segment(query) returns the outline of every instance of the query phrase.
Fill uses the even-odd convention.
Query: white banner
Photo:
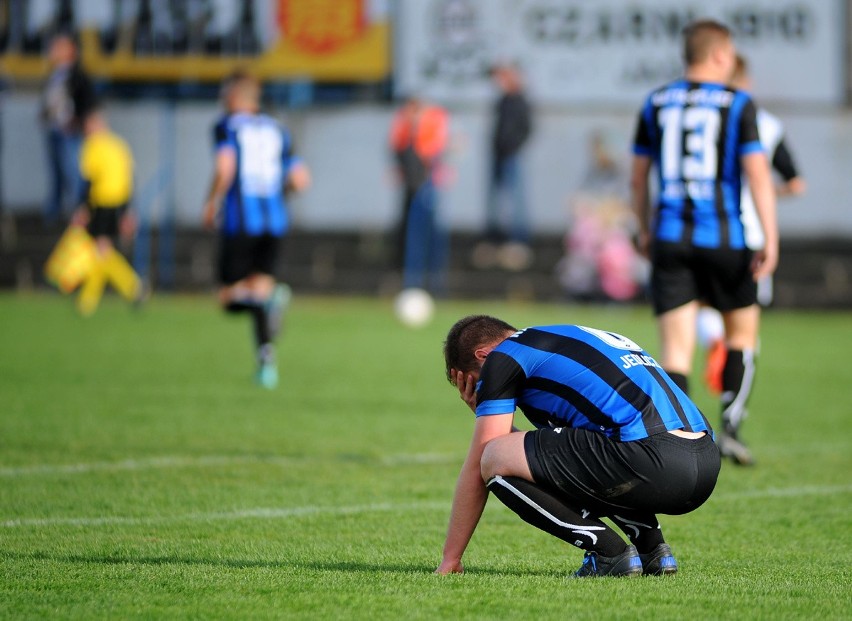
[[[563,104],[638,104],[648,91],[682,74],[681,29],[692,20],[705,17],[717,19],[732,28],[739,51],[750,61],[756,92],[761,100],[808,104],[841,104],[844,93],[844,13],[842,0],[779,2],[775,0],[721,0],[697,2],[670,0],[399,0],[395,38],[395,82],[398,96],[413,92],[446,103],[483,101],[493,96],[486,69],[496,61],[512,61],[521,65],[531,97],[537,102]]]

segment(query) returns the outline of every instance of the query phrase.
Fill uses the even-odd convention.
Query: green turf
[[[253,386],[248,322],[223,316],[208,297],[156,297],[141,314],[110,298],[91,320],[76,317],[70,300],[55,295],[3,296],[0,303],[0,619],[249,618],[348,619],[714,619],[849,619],[852,554],[852,375],[848,361],[852,338],[848,313],[771,312],[766,315],[758,380],[745,433],[760,463],[748,471],[725,464],[714,496],[694,514],[660,519],[682,569],[671,579],[571,581],[565,577],[580,564],[581,553],[527,526],[492,499],[465,557],[466,575],[438,577],[431,573],[438,563],[455,477],[469,441],[472,418],[442,375],[441,342],[447,328],[461,314],[486,311],[520,325],[571,321],[624,333],[654,352],[657,337],[649,309],[492,303],[441,303],[434,323],[424,330],[405,330],[393,320],[390,301],[296,298],[280,349],[282,382],[274,393]],[[698,385],[695,398],[715,423],[717,407]]]

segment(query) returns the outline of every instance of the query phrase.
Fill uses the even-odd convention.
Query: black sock
[[[640,554],[648,554],[660,544],[665,542],[656,516],[652,514],[636,514],[625,512],[616,515],[607,515],[627,536]]]
[[[681,373],[666,371],[669,376],[674,382],[685,394],[689,395],[689,381],[687,376]]]
[[[252,312],[254,308],[258,306],[258,303],[252,300],[244,299],[238,300],[231,300],[224,306],[224,310],[229,313]]]
[[[755,358],[753,350],[728,350],[725,366],[722,375],[722,393],[721,398],[722,420],[725,431],[735,436],[747,413],[746,408],[753,384],[755,367]]]
[[[590,517],[586,511],[579,512],[567,506],[564,500],[535,484],[520,478],[495,476],[487,484],[488,489],[505,505],[528,523],[570,544],[585,550],[592,550],[605,557],[612,557],[624,552],[626,545],[624,541],[614,530],[598,519]]]
[[[263,358],[262,350],[267,346],[271,346],[272,341],[267,314],[264,304],[255,301],[239,300],[229,302],[225,307],[225,310],[230,313],[237,313],[244,312],[249,313],[252,317],[255,342],[259,358]]]

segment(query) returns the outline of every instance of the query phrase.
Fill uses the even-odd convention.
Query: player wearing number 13
[[[222,93],[226,113],[214,127],[215,169],[203,213],[205,227],[212,229],[219,217],[221,234],[219,263],[220,303],[227,312],[247,313],[252,317],[258,364],[257,382],[267,388],[273,388],[278,380],[273,344],[289,294],[285,285],[276,285],[274,274],[280,240],[289,227],[284,194],[285,187],[300,192],[310,184],[310,176],[306,166],[294,155],[289,132],[270,117],[259,112],[260,84],[247,73],[237,72],[224,83]]]
[[[649,251],[652,264],[651,295],[661,337],[660,363],[686,393],[696,339],[695,325],[700,301],[722,312],[728,338],[729,356],[723,374],[722,411],[723,422],[722,451],[735,447],[743,458],[739,463],[748,463],[752,459],[736,437],[741,416],[734,419],[730,412],[742,412],[752,384],[754,353],[757,342],[759,315],[756,281],[774,271],[779,257],[775,197],[769,164],[761,146],[755,106],[748,94],[725,85],[736,63],[736,51],[729,29],[716,21],[704,20],[691,23],[684,31],[685,76],[651,93],[639,115],[631,177],[632,201],[640,222],[642,250]],[[741,218],[740,200],[743,175],[747,179],[765,238],[764,249],[749,250]],[[653,165],[658,169],[659,192],[652,222],[647,180]]]

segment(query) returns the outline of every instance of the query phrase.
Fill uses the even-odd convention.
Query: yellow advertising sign
[[[187,25],[174,20],[174,11],[183,4],[179,1],[149,5],[147,14],[140,13],[112,28],[116,33],[109,44],[105,25],[80,18],[74,24],[80,35],[81,59],[84,69],[94,78],[135,81],[178,81],[183,80],[218,81],[236,68],[247,68],[260,78],[269,80],[306,79],[318,81],[374,81],[386,78],[390,70],[390,28],[387,10],[376,10],[371,0],[269,0],[258,4],[259,8],[237,14],[237,21],[215,39],[208,34],[219,10],[232,18],[233,5],[212,1],[202,27],[205,33],[198,44],[185,44]],[[0,57],[0,71],[14,79],[44,79],[48,70],[45,41],[38,46],[7,48]],[[151,17],[154,9],[170,13]],[[25,37],[9,37],[9,41]]]

